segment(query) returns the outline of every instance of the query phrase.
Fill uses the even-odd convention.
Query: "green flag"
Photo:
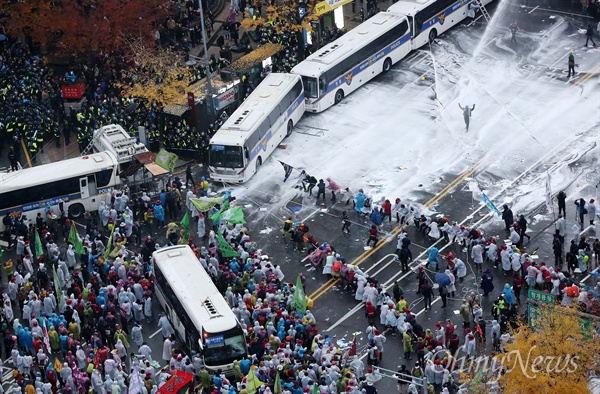
[[[294,293],[292,304],[292,306],[296,308],[300,313],[305,314],[307,307],[307,300],[304,291],[302,283],[301,277],[298,275]]]
[[[206,212],[215,206],[223,202],[223,197],[201,197],[199,198],[192,198],[191,201],[196,208],[200,212]]]
[[[238,206],[231,208],[222,215],[221,217],[229,223],[236,224],[244,224],[246,223],[243,212],[241,206]]]
[[[42,243],[40,238],[39,233],[35,228],[34,226],[35,237],[35,241],[34,239],[35,244],[34,246],[35,252],[34,250],[35,258],[37,259],[41,257],[44,254],[43,249]]]
[[[254,366],[252,366],[251,369],[248,374],[246,380],[246,387],[248,394],[255,394],[260,387],[264,384],[256,375],[254,371]]]
[[[178,161],[178,157],[176,154],[168,152],[162,147],[159,152],[156,156],[155,162],[156,164],[172,173],[174,169],[177,159]]]
[[[184,237],[185,239],[189,238],[190,233],[189,228],[189,215],[187,211],[184,216],[181,220],[180,222],[181,226],[185,231],[184,232]]]
[[[320,394],[319,387],[317,383],[315,382],[313,387],[312,394]]]
[[[229,200],[229,198],[228,198],[224,200],[222,205],[220,209],[217,212],[210,216],[211,221],[215,221],[222,217],[224,212],[228,210],[230,205]]]
[[[278,371],[276,375],[276,378],[274,383],[273,392],[275,394],[282,394],[282,388],[279,371]]]
[[[62,288],[60,284],[55,266],[53,266],[53,279],[55,287],[56,296],[57,296],[58,305],[60,305],[63,297]]]
[[[105,250],[104,256],[105,260],[108,260],[109,255],[111,251],[112,243],[114,232],[116,225],[113,225],[109,239],[107,244]]]
[[[239,257],[239,255],[223,237],[220,231],[217,231],[218,241],[220,251],[221,250],[223,258],[224,257]]]
[[[85,254],[85,250],[79,238],[77,231],[76,226],[74,221],[71,221],[71,228],[68,239],[68,242],[72,243],[74,246],[75,253],[80,254]],[[37,246],[36,244],[36,248],[37,250]]]

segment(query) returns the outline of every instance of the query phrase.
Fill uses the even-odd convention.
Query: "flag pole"
[[[550,201],[549,202],[553,217],[553,222],[556,222],[556,217],[554,205],[552,202],[552,197],[551,186],[550,175],[547,167],[546,169],[546,185],[547,201]]]

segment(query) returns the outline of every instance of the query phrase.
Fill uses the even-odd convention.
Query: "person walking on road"
[[[513,21],[511,25],[510,24],[511,39],[511,43],[515,44],[515,45],[517,44],[516,37],[516,33],[518,29],[517,21]]]
[[[558,212],[558,216],[560,217],[562,212],[562,214],[565,219],[566,217],[566,202],[567,196],[563,189],[557,195],[558,207],[559,211]]]
[[[463,112],[463,116],[466,128],[467,133],[469,129],[470,119],[472,112],[475,108],[475,104],[473,104],[472,108],[467,105],[463,107],[459,102],[459,107]]]
[[[512,210],[509,209],[508,205],[504,204],[506,205],[503,205],[502,218],[504,220],[505,224],[505,229],[508,233],[512,227],[514,223],[514,218]]]
[[[573,52],[571,52],[569,53],[568,62],[568,78],[571,78],[571,76],[575,77],[575,61]]]
[[[530,236],[526,234],[527,228],[527,221],[524,216],[525,215],[520,215],[519,220],[519,226],[520,244],[522,244],[525,236],[529,241],[531,238]]]
[[[343,223],[343,227],[342,227],[341,231],[345,233],[350,234],[350,230],[349,230],[351,223],[351,222],[349,219],[346,211],[343,211],[342,219]]]
[[[591,41],[593,45],[593,47],[596,47],[596,44],[593,39],[594,32],[592,27],[591,24],[588,24],[586,32],[586,40],[585,47],[589,46],[588,45],[588,42]]]
[[[584,224],[584,217],[588,212],[585,201],[583,198],[579,198],[581,199],[575,201],[574,204],[575,204],[577,208],[576,209],[579,219],[581,225],[581,229],[583,230]]]
[[[424,300],[425,310],[431,309],[431,302],[433,291],[431,284],[426,279],[423,284],[420,286],[421,296],[422,294]]]

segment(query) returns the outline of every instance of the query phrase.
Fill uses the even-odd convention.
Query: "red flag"
[[[353,356],[357,354],[357,347],[356,334],[354,337],[349,351],[348,356],[349,357]]]
[[[484,336],[481,328],[479,324],[480,323],[476,323],[476,331],[479,335],[481,339],[482,337],[482,340]]]
[[[346,354],[344,360],[344,364],[348,364],[350,357],[355,356],[357,353],[357,347],[356,334],[353,338],[353,340],[350,348]]]

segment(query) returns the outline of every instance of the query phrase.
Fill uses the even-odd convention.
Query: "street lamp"
[[[212,91],[211,78],[210,65],[208,57],[207,44],[205,27],[203,9],[202,0],[198,0],[199,3],[201,24],[203,46],[204,48],[204,57],[206,69],[207,87],[207,97],[206,101],[207,105],[207,110],[208,114],[211,118],[215,116],[214,105]]]

